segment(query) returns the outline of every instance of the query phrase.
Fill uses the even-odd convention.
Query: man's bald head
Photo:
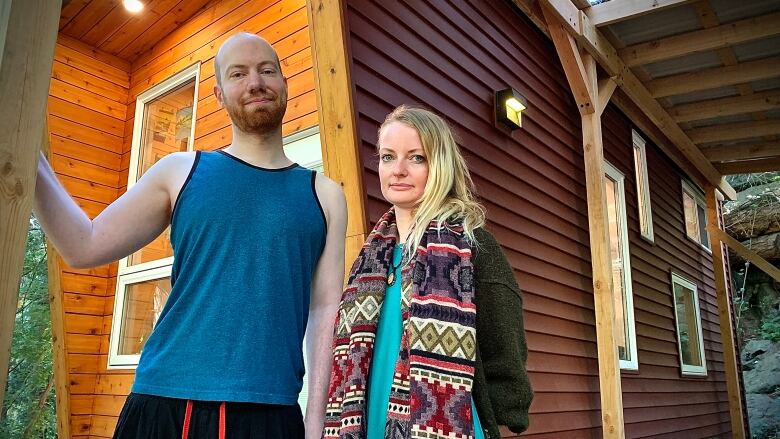
[[[281,73],[281,67],[279,57],[275,50],[267,40],[255,34],[247,32],[239,32],[230,37],[220,46],[214,59],[214,67],[217,86],[222,87],[223,66],[228,66],[225,58],[230,56],[231,52],[239,48],[245,48],[251,45],[258,50],[266,50],[270,49],[270,53],[278,69]]]

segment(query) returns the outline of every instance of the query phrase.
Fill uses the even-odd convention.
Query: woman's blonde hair
[[[411,255],[420,242],[431,221],[436,221],[437,227],[441,228],[443,220],[458,219],[462,222],[466,236],[471,242],[475,244],[474,230],[485,224],[485,210],[477,201],[474,195],[474,185],[464,159],[457,144],[450,127],[441,117],[426,109],[400,105],[389,114],[378,130],[380,135],[383,129],[391,123],[398,122],[415,129],[419,135],[428,164],[428,177],[423,194],[415,209],[409,235],[406,241],[405,253]]]

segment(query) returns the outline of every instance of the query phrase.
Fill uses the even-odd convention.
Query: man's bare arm
[[[42,155],[39,160],[34,205],[34,211],[46,234],[69,265],[79,268],[96,266],[111,262],[128,255],[144,246],[158,236],[169,225],[172,200],[170,188],[175,187],[177,192],[186,178],[194,160],[194,153],[179,153],[166,156],[148,170],[129,190],[91,221],[60,184],[48,163]]]
[[[333,326],[343,290],[344,270],[344,255],[347,215],[345,198],[340,186],[323,176],[319,175],[316,182],[317,192],[326,211],[328,227],[326,244],[315,271],[313,282],[306,339],[307,353],[307,368],[309,387],[309,396],[305,417],[307,439],[320,439],[322,432],[331,370]]]

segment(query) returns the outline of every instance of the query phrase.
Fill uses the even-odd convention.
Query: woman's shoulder
[[[477,282],[486,281],[501,281],[507,279],[513,279],[513,271],[501,246],[493,234],[487,231],[483,226],[474,230],[475,243],[472,247],[473,259],[473,263],[475,270],[475,277]]]

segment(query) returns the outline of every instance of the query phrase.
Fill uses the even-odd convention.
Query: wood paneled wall
[[[137,95],[196,62],[201,62],[196,121],[195,149],[210,150],[227,146],[231,140],[230,121],[225,111],[219,107],[213,95],[214,75],[213,58],[218,48],[230,35],[240,31],[257,33],[271,42],[278,52],[284,73],[288,79],[288,106],[282,129],[286,135],[318,124],[305,0],[223,0],[213,2],[130,63],[61,34],[56,52],[49,102],[49,122],[55,170],[68,191],[92,218],[126,190]],[[112,435],[119,412],[131,387],[134,376],[133,370],[106,370],[116,282],[116,264],[88,270],[76,270],[62,265],[62,284],[65,291],[67,348],[71,381],[73,437],[106,438]]]
[[[90,218],[95,218],[108,204],[117,199],[130,77],[130,64],[124,61],[60,34],[56,45],[48,105],[48,122],[52,152],[52,166],[65,187]],[[91,433],[100,429],[100,421],[92,408],[99,402],[95,394],[106,383],[101,375],[105,369],[110,321],[106,322],[106,311],[110,306],[115,284],[116,264],[90,269],[74,269],[60,262],[65,314],[64,324],[66,333],[65,344],[70,382],[71,430],[73,437],[88,437]]]
[[[376,131],[386,114],[399,104],[420,104],[442,114],[456,130],[481,199],[488,210],[488,227],[502,245],[523,291],[525,326],[530,355],[527,365],[535,392],[528,438],[600,438],[599,385],[580,118],[552,43],[507,1],[441,2],[368,2],[348,0],[346,11],[358,123],[369,229],[388,207],[381,196],[376,169]],[[646,244],[639,238],[630,123],[612,108],[605,114],[605,156],[626,174],[626,180],[640,367],[638,374],[623,373],[627,437],[685,433],[691,437],[727,436],[729,429],[711,261],[707,253],[685,237],[679,188],[680,174],[655,146],[647,144],[657,244]],[[682,379],[679,374],[669,269],[676,266],[700,286],[709,376],[705,379]],[[494,125],[493,92],[512,86],[531,104],[523,118],[523,128],[511,133]]]

